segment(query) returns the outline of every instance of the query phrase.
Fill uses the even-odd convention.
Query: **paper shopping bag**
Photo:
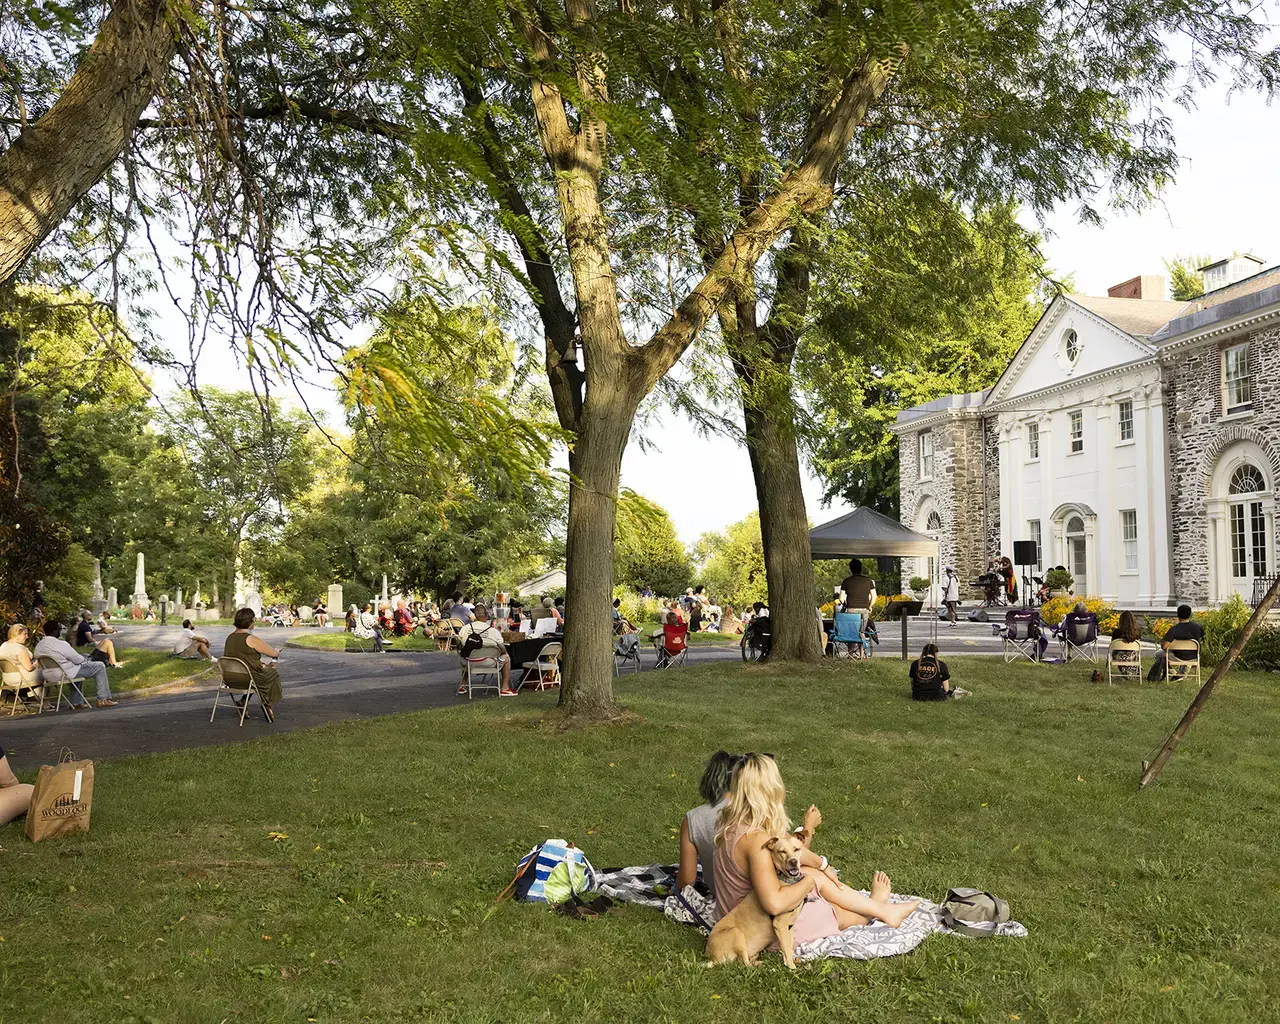
[[[94,766],[92,760],[78,760],[40,767],[26,819],[26,837],[35,843],[48,838],[89,830],[94,776]]]

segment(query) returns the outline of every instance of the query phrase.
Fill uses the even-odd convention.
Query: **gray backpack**
[[[972,937],[988,937],[995,934],[995,925],[1010,921],[1010,912],[1007,902],[988,892],[970,888],[950,888],[943,902],[941,919],[944,926],[953,932]]]

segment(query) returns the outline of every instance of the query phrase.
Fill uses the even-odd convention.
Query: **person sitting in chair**
[[[1184,604],[1177,607],[1178,622],[1169,628],[1162,641],[1162,650],[1156,657],[1147,677],[1148,681],[1164,680],[1167,676],[1170,643],[1175,640],[1193,640],[1202,646],[1204,641],[1204,627],[1199,623],[1192,621],[1192,610],[1189,605]]]
[[[461,678],[457,693],[465,695],[468,691],[467,662],[468,654],[464,653],[468,638],[478,637],[481,645],[470,653],[470,657],[492,656],[499,660],[501,672],[499,696],[515,696],[518,692],[510,687],[511,660],[501,631],[491,624],[487,607],[479,603],[473,610],[473,620],[462,627],[457,638],[461,664]],[[487,655],[481,652],[494,652]]]
[[[58,620],[48,619],[44,625],[44,635],[37,643],[34,652],[36,658],[49,657],[55,661],[79,698],[73,707],[88,707],[81,687],[74,681],[93,679],[96,685],[96,706],[100,708],[113,707],[119,703],[113,700],[107,676],[107,666],[101,662],[87,658],[79,653],[69,644],[61,639],[62,625]]]
[[[255,614],[252,608],[240,608],[233,617],[234,631],[225,640],[223,657],[239,659],[245,663],[258,690],[265,714],[269,721],[274,721],[274,707],[282,698],[281,678],[275,662],[282,654],[253,633]],[[235,700],[236,707],[242,707],[248,695]],[[269,663],[263,661],[264,657],[271,659]]]
[[[877,596],[875,582],[871,577],[864,574],[861,559],[854,558],[849,561],[850,574],[841,583],[843,611],[850,613],[860,613],[862,617],[861,630],[864,634],[871,617],[871,611]]]
[[[1091,636],[1096,637],[1098,630],[1098,623],[1097,616],[1093,613],[1089,612],[1084,602],[1077,602],[1072,611],[1065,616],[1060,626],[1061,635],[1065,637],[1068,644],[1074,645],[1090,642],[1085,637]]]
[[[382,630],[373,611],[373,601],[365,604],[363,611],[357,614],[352,631],[355,638],[359,640],[373,640],[375,652],[383,652],[386,648]]]

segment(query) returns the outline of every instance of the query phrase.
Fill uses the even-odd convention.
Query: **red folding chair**
[[[680,624],[678,625],[664,625],[661,643],[657,645],[657,663],[655,667],[663,669],[678,666],[685,661],[688,649],[687,639],[688,625]]]

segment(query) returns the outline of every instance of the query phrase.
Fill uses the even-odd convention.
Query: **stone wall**
[[[1280,330],[1270,329],[1248,335],[1253,414],[1222,421],[1221,348],[1244,341],[1246,336],[1236,335],[1218,344],[1171,355],[1164,369],[1167,425],[1170,442],[1170,488],[1172,567],[1172,586],[1177,599],[1202,608],[1209,600],[1209,566],[1205,499],[1209,480],[1222,451],[1237,441],[1250,439],[1272,455],[1273,466],[1268,467],[1274,489],[1280,480],[1280,384]]]
[[[979,574],[999,542],[998,445],[994,430],[988,429],[984,454],[982,421],[973,415],[952,415],[928,427],[934,434],[934,479],[919,480],[919,430],[904,432],[900,437],[900,503],[902,524],[923,532],[928,509],[936,509],[942,521],[940,544],[942,564],[954,565],[964,584]]]

